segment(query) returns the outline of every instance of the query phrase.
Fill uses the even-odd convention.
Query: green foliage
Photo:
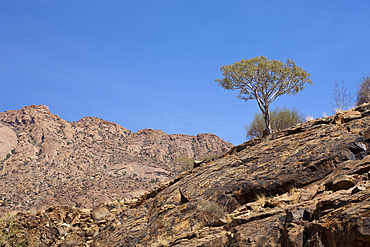
[[[260,56],[247,60],[243,59],[239,62],[229,65],[221,66],[224,78],[215,80],[220,86],[228,90],[240,89],[239,93],[237,97],[246,101],[252,99],[256,100],[265,120],[265,125],[268,133],[271,133],[270,121],[269,106],[276,98],[284,94],[294,95],[305,88],[305,82],[312,84],[309,73],[296,65],[294,61],[289,59],[285,62],[275,60],[271,60],[264,56]]]
[[[304,121],[304,117],[297,109],[293,107],[289,109],[289,108],[285,107],[279,108],[281,107],[276,107],[271,113],[270,117],[271,119],[271,126],[273,130],[281,130],[295,125]],[[263,132],[266,128],[264,118],[262,114],[255,114],[253,119],[249,126],[247,125],[244,126],[246,133],[247,139],[252,139],[256,137],[263,137]]]
[[[359,105],[363,104],[364,103],[369,103],[370,101],[370,75],[366,75],[368,76],[364,76],[360,82],[359,87],[357,93],[357,99],[356,104]]]
[[[174,165],[177,170],[181,171],[185,171],[193,169],[194,160],[193,159],[186,156],[181,156],[177,158],[176,158],[174,162]]]
[[[27,242],[25,236],[19,229],[15,223],[15,221],[14,216],[10,216],[9,212],[8,214],[1,219],[0,220],[0,246],[8,247],[29,246],[30,246]]]

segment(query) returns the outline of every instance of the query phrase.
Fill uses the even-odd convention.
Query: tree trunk
[[[266,135],[271,134],[272,130],[271,132],[270,117],[269,110],[268,106],[264,111],[264,117],[266,129],[266,134],[268,134]]]
[[[265,123],[266,129],[263,133],[264,136],[267,135],[271,134],[272,131],[271,130],[270,120],[269,105],[266,104],[266,98],[262,103],[262,101],[256,94],[256,99],[259,107],[261,111],[264,116]]]

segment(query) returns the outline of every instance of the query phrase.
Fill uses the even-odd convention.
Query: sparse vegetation
[[[332,104],[334,107],[334,111],[335,113],[343,111],[347,109],[352,101],[353,98],[351,94],[349,93],[347,93],[347,89],[343,81],[341,81],[341,85],[339,86],[337,81],[335,81],[334,89],[333,93],[333,97],[334,103]]]
[[[281,107],[276,107],[271,113],[270,118],[271,116],[271,126],[272,130],[281,130],[295,125],[304,121],[304,117],[297,109],[293,107],[289,109],[289,108],[285,107],[279,108]],[[244,126],[246,133],[247,139],[252,139],[256,137],[263,137],[263,132],[266,128],[263,114],[259,113],[260,114],[255,114],[253,119],[250,125],[246,125]]]
[[[203,218],[203,220],[207,225],[211,225],[221,218],[225,217],[225,213],[223,209],[215,203],[214,202],[206,200],[199,204],[198,208],[202,214]]]
[[[174,162],[174,165],[176,169],[180,171],[184,171],[191,170],[193,167],[194,161],[193,159],[186,156],[181,156],[177,158],[176,158]]]
[[[8,214],[3,217],[0,221],[0,246],[5,247],[13,247],[28,246],[32,246],[35,244],[31,243],[28,243],[28,242],[24,233],[20,230],[19,229],[15,223],[15,221],[14,216],[10,216],[9,212]]]
[[[361,79],[357,93],[357,97],[356,102],[357,105],[361,105],[361,104],[370,102],[370,75],[366,75]]]
[[[3,169],[0,175],[4,196],[0,198],[3,211],[22,210],[28,210],[32,208],[57,204],[63,201],[82,207],[93,207],[103,201],[99,198],[107,195],[109,199],[126,196],[132,191],[148,189],[160,181],[177,176],[178,173],[168,167],[173,164],[175,158],[181,155],[187,155],[193,158],[195,153],[206,154],[206,148],[196,137],[186,136],[176,136],[172,139],[168,139],[162,132],[153,132],[156,136],[137,134],[132,134],[128,131],[123,135],[115,131],[118,127],[113,128],[109,122],[100,123],[97,119],[93,118],[82,119],[73,125],[76,129],[70,132],[70,127],[55,123],[56,119],[48,117],[37,119],[44,128],[37,128],[28,124],[19,126],[15,123],[14,130],[19,139],[19,133],[22,133],[22,141],[26,143],[30,140],[35,149],[30,152],[15,152],[16,148],[9,149],[8,160],[5,153],[0,163],[3,168],[5,163],[12,159],[16,165]],[[120,168],[122,164],[134,167],[128,174]],[[143,173],[137,167],[143,164],[153,167]],[[221,144],[217,151],[225,149],[229,146],[216,140],[217,145]],[[80,197],[87,198],[83,202]],[[22,110],[19,114],[26,114]],[[36,157],[31,154],[37,152]],[[42,138],[44,133],[47,138]],[[166,137],[162,140],[162,135]],[[64,135],[60,135],[64,131]]]

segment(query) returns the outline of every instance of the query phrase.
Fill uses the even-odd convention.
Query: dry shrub
[[[341,85],[338,85],[338,83],[336,80],[335,82],[333,94],[334,103],[332,104],[334,107],[334,112],[337,113],[341,112],[347,109],[352,101],[352,97],[351,93],[347,93],[347,89],[343,81],[341,81]]]
[[[207,225],[212,225],[218,221],[221,218],[225,217],[225,213],[224,210],[215,203],[210,201],[203,201],[203,202],[199,204],[198,208],[201,213],[201,215],[200,215],[203,221],[207,223]]]
[[[94,208],[92,214],[92,218],[97,221],[101,220],[109,213],[109,209],[105,206],[101,206]]]
[[[359,105],[370,102],[370,75],[365,75],[361,80],[359,84],[359,89],[358,87],[357,95],[356,104]]]

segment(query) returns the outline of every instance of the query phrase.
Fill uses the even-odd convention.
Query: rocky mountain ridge
[[[17,210],[19,211],[40,209],[56,205],[66,205],[80,207],[92,207],[99,204],[138,195],[149,189],[159,182],[174,177],[178,174],[173,165],[174,159],[183,156],[199,159],[203,157],[212,156],[230,149],[233,145],[224,141],[212,134],[200,134],[193,136],[178,134],[169,135],[159,130],[145,129],[134,133],[117,124],[94,117],[86,117],[76,122],[70,123],[51,113],[47,106],[39,106],[31,105],[18,110],[11,110],[0,113],[0,185],[2,189],[0,193],[0,213]]]
[[[44,246],[218,246],[304,246],[345,247],[370,246],[370,158],[369,154],[370,132],[370,105],[363,105],[346,112],[339,113],[334,116],[315,120],[300,124],[284,131],[274,133],[262,139],[255,139],[233,148],[218,158],[209,159],[197,164],[195,168],[181,174],[175,178],[162,182],[139,197],[124,201],[101,204],[91,209],[82,209],[64,206],[52,207],[36,214],[20,213],[17,217],[18,226],[25,231],[28,239]]]

